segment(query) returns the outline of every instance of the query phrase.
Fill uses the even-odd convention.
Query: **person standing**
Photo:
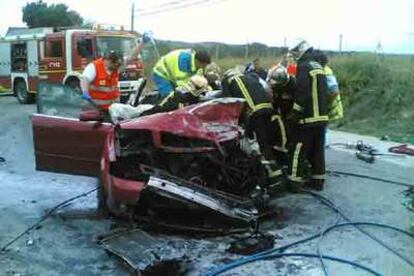
[[[287,117],[288,122],[291,127],[291,141],[289,152],[288,175],[288,189],[293,192],[298,192],[301,188],[305,180],[304,175],[307,160],[310,165],[310,179],[305,184],[306,187],[317,190],[323,190],[325,177],[325,153],[324,149],[325,139],[325,129],[328,122],[327,87],[326,74],[322,67],[314,58],[314,50],[306,41],[302,40],[289,51],[297,61],[296,87],[293,96],[293,105],[291,113]]]
[[[81,87],[84,98],[96,105],[103,111],[107,111],[109,107],[112,103],[119,102],[120,93],[118,85],[119,77],[119,70],[123,62],[123,56],[114,51],[109,51],[102,57],[95,60],[87,65],[82,73],[81,82]],[[145,33],[143,37],[138,39],[135,47],[134,47],[129,55],[128,59],[132,59],[137,57],[141,51],[144,45],[150,38]]]

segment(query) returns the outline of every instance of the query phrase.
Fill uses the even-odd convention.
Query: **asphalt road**
[[[1,247],[39,219],[46,211],[62,201],[94,188],[97,182],[94,178],[74,176],[36,171],[32,143],[30,116],[35,110],[35,105],[20,105],[15,98],[0,96],[0,156],[6,160],[0,163],[0,243]],[[96,205],[96,195],[92,194],[78,200],[45,221],[39,227],[12,244],[6,253],[0,253],[0,275],[128,275],[127,270],[118,259],[106,253],[96,242],[96,236],[109,232],[116,221],[101,219],[92,216]],[[343,210],[352,220],[385,223],[407,230],[414,219],[413,213],[404,206],[406,187],[377,181],[346,176],[329,175],[323,195],[327,197]],[[376,270],[384,275],[414,275],[414,267],[352,227],[346,227],[330,233],[320,244],[323,253],[355,261]],[[338,215],[308,195],[290,195],[273,202],[284,210],[282,218],[265,222],[262,229],[278,236],[276,246],[284,245],[319,232],[338,220]],[[370,165],[356,159],[351,150],[327,149],[327,169],[363,174],[414,184],[413,158],[409,157],[390,162],[389,158],[383,158]],[[198,275],[215,265],[220,265],[238,257],[225,252],[230,237],[201,239],[179,236],[156,235],[155,239],[161,239],[178,252],[185,252],[193,267],[187,274]],[[253,263],[230,271],[230,275],[323,275],[318,260],[310,260],[297,257],[291,257]],[[414,262],[414,240],[391,231],[367,226],[363,228]],[[368,275],[352,267],[327,261],[329,275]],[[117,246],[134,246],[129,251],[133,256],[143,242],[131,234],[125,241],[119,240]],[[288,252],[316,253],[317,242],[311,242],[292,248]],[[331,132],[329,137],[332,142],[359,138],[352,135]],[[61,214],[84,211],[84,217],[65,219]],[[162,253],[166,257],[175,253],[169,252]]]

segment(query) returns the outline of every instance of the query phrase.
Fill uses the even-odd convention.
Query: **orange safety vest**
[[[104,60],[101,58],[94,61],[93,63],[95,67],[96,75],[94,80],[90,83],[89,88],[89,94],[93,101],[103,109],[107,110],[112,103],[116,102],[120,95],[120,92],[118,86],[118,82],[119,76],[118,71],[114,71],[108,74],[104,64]]]

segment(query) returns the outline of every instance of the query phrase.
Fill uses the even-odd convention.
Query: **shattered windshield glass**
[[[97,45],[98,55],[103,56],[110,51],[114,51],[120,54],[125,57],[128,56],[131,51],[136,45],[135,39],[132,37],[98,37],[97,40]]]

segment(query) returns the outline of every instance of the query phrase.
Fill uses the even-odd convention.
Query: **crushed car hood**
[[[155,114],[130,120],[120,123],[120,128],[127,130],[148,130],[154,133],[159,133],[163,132],[170,133],[180,136],[191,138],[196,138],[203,139],[219,143],[237,138],[238,134],[238,119],[244,107],[244,100],[236,98],[220,98],[189,106],[182,109],[169,112]]]

